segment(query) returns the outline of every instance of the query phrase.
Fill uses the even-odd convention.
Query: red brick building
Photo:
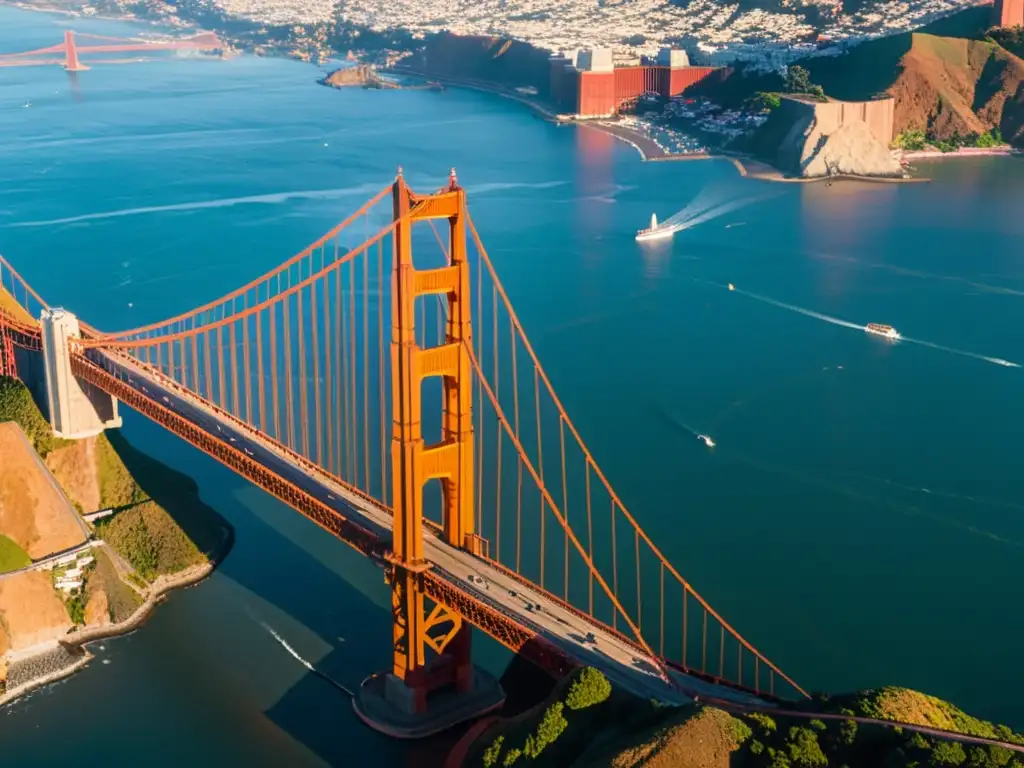
[[[610,51],[585,51],[580,53],[576,62],[565,56],[554,57],[550,60],[551,72],[550,90],[552,99],[562,112],[571,112],[582,117],[608,116],[617,112],[622,105],[646,93],[669,97],[679,95],[687,88],[709,77],[725,78],[731,72],[727,68],[689,67],[685,52],[665,50],[659,56],[658,64],[618,67],[612,65]]]

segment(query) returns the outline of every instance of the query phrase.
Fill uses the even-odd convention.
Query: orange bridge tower
[[[447,187],[433,195],[413,196],[399,171],[392,192],[395,227],[391,287],[392,291],[391,384],[393,420],[391,446],[394,510],[394,530],[387,577],[392,589],[393,639],[393,670],[365,679],[354,702],[355,711],[371,727],[398,738],[425,737],[502,706],[505,696],[496,678],[472,666],[470,627],[460,615],[438,601],[428,610],[424,582],[430,567],[424,555],[423,514],[424,485],[433,479],[442,481],[442,540],[450,547],[476,555],[484,552],[487,544],[474,530],[474,434],[472,416],[472,374],[469,350],[472,342],[469,265],[466,250],[466,198],[453,169]],[[419,270],[414,267],[411,232],[414,223],[446,218],[450,230],[448,266]],[[416,299],[432,295],[446,296],[447,323],[444,344],[424,349],[416,343]],[[425,446],[421,429],[423,380],[433,377],[443,378],[444,404],[441,441],[438,445]]]
[[[993,24],[998,27],[1005,28],[1011,28],[1024,26],[1024,0],[995,0]]]
[[[71,30],[66,30],[64,34],[64,43],[65,61],[64,68],[69,72],[76,72],[89,69],[79,61],[77,49],[74,37],[74,32]]]

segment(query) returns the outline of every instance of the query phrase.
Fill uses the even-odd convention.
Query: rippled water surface
[[[802,186],[743,181],[726,162],[640,163],[635,150],[595,131],[553,127],[500,98],[474,93],[331,91],[315,85],[316,68],[288,61],[240,58],[226,62],[184,59],[93,69],[71,78],[59,68],[0,68],[0,249],[52,304],[64,305],[100,328],[130,327],[188,309],[266,271],[314,239],[389,181],[400,164],[413,186],[432,188],[455,166],[470,195],[473,214],[519,313],[570,413],[619,492],[673,562],[738,629],[807,688],[841,690],[892,683],[917,687],[954,700],[979,715],[1024,727],[1020,639],[1024,634],[1024,497],[1018,450],[1024,436],[1023,371],[985,358],[1024,363],[1024,215],[1024,163],[991,159],[921,165],[933,184]],[[358,724],[344,695],[307,671],[263,627],[272,627],[304,657],[349,687],[389,663],[388,594],[379,570],[277,502],[132,413],[124,428],[132,442],[198,479],[204,497],[236,526],[237,546],[214,578],[171,598],[137,634],[103,644],[99,664],[4,711],[0,729],[5,757],[21,765],[70,760],[92,753],[117,763],[178,764],[416,764],[423,754],[391,743]],[[0,8],[0,51],[54,45],[67,20]],[[685,207],[713,210],[666,245],[641,251],[632,235],[655,212],[663,219]],[[917,343],[887,344],[857,328],[868,322],[890,323]],[[122,23],[75,21],[82,31],[125,35]],[[477,658],[497,670],[505,652],[482,640]],[[714,436],[713,452],[686,429]]]

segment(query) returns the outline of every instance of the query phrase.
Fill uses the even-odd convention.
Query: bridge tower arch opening
[[[441,481],[441,532],[445,543],[476,555],[485,554],[488,544],[475,530],[474,499],[474,443],[471,360],[469,351],[472,340],[470,276],[466,245],[466,197],[452,170],[447,187],[432,196],[412,195],[400,171],[392,189],[393,215],[395,223],[391,282],[392,298],[391,370],[392,426],[391,450],[394,515],[393,538],[387,577],[392,589],[393,661],[391,672],[366,679],[354,704],[362,719],[375,728],[393,736],[410,738],[429,735],[502,706],[505,696],[496,679],[472,666],[470,626],[459,614],[439,602],[427,609],[423,579],[429,567],[423,550],[424,490],[429,481]],[[413,264],[412,227],[416,222],[445,219],[450,233],[447,266],[417,270]],[[447,316],[444,344],[422,349],[416,341],[416,299],[433,295],[443,296]],[[441,440],[427,446],[422,433],[423,381],[432,377],[441,377],[443,396]],[[436,655],[428,661],[428,649]]]

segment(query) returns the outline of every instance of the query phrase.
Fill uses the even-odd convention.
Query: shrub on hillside
[[[963,748],[959,742],[941,741],[937,741],[932,748],[931,752],[930,763],[938,768],[955,768],[962,765],[966,759],[966,754]]]
[[[42,416],[29,391],[21,381],[12,377],[0,376],[0,422],[10,421],[17,422],[39,455],[45,458],[48,453],[57,448],[67,445],[69,441],[55,437],[48,421]]]
[[[605,676],[597,669],[590,667],[586,667],[576,672],[565,699],[565,703],[571,710],[580,710],[604,702],[611,694],[611,685]]]
[[[542,753],[544,749],[559,737],[568,725],[563,713],[564,707],[563,702],[555,702],[546,710],[542,719],[537,728],[537,732],[527,737],[523,752],[528,758],[535,759]]]
[[[492,768],[497,764],[501,751],[502,746],[504,742],[504,735],[499,735],[485,751],[483,755],[483,762],[484,768]]]
[[[804,727],[790,727],[787,740],[788,755],[793,766],[800,768],[823,768],[828,765],[828,760],[821,748],[815,731]]]
[[[131,564],[146,581],[153,581],[157,576],[174,573],[205,561],[204,556],[164,510],[153,502],[148,501],[97,522],[97,533]]]

